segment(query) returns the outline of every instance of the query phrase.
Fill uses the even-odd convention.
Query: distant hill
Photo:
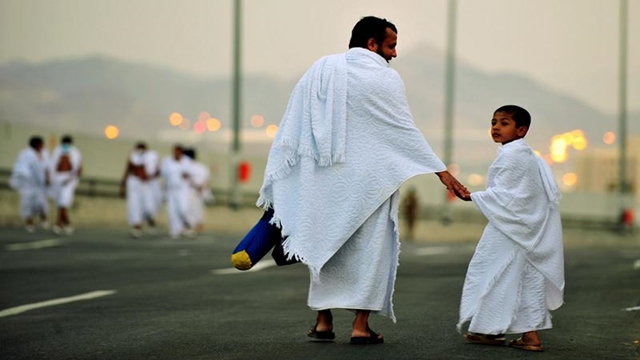
[[[229,78],[207,79],[184,74],[170,69],[144,64],[129,63],[101,55],[76,59],[62,59],[38,64],[15,62],[0,65],[0,121],[33,123],[59,128],[63,131],[93,134],[101,133],[107,124],[119,125],[123,137],[147,139],[156,138],[168,131],[181,131],[170,127],[168,116],[176,110],[193,121],[202,110],[223,121],[223,127],[230,128],[231,88]],[[509,103],[519,104],[531,111],[534,121],[528,142],[545,152],[552,135],[581,128],[592,143],[598,143],[604,131],[617,130],[617,120],[614,115],[602,113],[570,96],[551,90],[525,77],[515,74],[489,74],[459,62],[456,70],[455,129],[455,157],[460,163],[478,166],[482,170],[495,154],[495,149],[487,135],[490,118],[495,107]],[[434,149],[441,154],[443,129],[444,55],[426,45],[407,52],[392,62],[392,67],[399,71],[406,83],[408,98],[417,124],[423,131]],[[248,74],[242,78],[243,128],[249,128],[249,119],[252,114],[262,114],[269,123],[278,123],[286,107],[290,92],[301,74],[293,74],[289,80]],[[629,115],[630,132],[640,133],[640,114]],[[212,135],[201,141],[227,142],[221,136]],[[253,146],[254,150],[264,152],[269,143]]]

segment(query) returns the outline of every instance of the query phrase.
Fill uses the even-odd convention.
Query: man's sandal
[[[510,341],[508,345],[511,347],[529,351],[541,352],[545,349],[540,345],[533,345],[527,344],[523,341],[522,337],[515,340]]]
[[[335,339],[335,334],[331,331],[317,331],[317,323],[309,329],[307,333],[307,336],[311,342],[333,342]]]
[[[464,336],[465,340],[469,343],[473,344],[490,345],[504,346],[506,343],[506,339],[504,334],[495,335],[475,333],[471,332],[467,332]]]

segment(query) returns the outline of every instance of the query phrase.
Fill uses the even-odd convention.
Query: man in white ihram
[[[408,179],[419,174],[436,173],[444,185],[460,197],[468,197],[468,191],[446,169],[415,125],[406,99],[404,84],[398,73],[387,63],[396,56],[397,28],[387,20],[374,17],[364,17],[353,28],[348,52],[324,57],[314,63],[295,87],[271,149],[257,206],[274,209],[273,221],[287,238],[283,244],[285,253],[300,260],[309,267],[311,280],[308,299],[309,308],[318,312],[316,324],[306,333],[311,341],[334,341],[331,308],[355,310],[350,344],[380,344],[384,338],[370,329],[368,322],[370,313],[388,316],[395,322],[392,300],[400,249],[398,225],[399,188]]]
[[[56,234],[60,234],[63,230],[66,234],[72,234],[74,231],[69,218],[69,210],[73,203],[75,190],[82,172],[82,160],[80,151],[73,144],[72,136],[66,135],[61,138],[61,143],[53,150],[49,166],[49,170],[51,175],[51,192],[56,203],[58,212],[56,222],[51,230]]]
[[[49,184],[49,174],[47,169],[48,159],[48,154],[44,147],[44,140],[39,136],[32,136],[29,141],[29,147],[20,152],[15,162],[10,180],[10,186],[18,191],[20,195],[20,213],[25,222],[25,227],[28,232],[36,231],[34,221],[36,217],[40,217],[40,223],[43,229],[49,229],[49,224],[47,218],[49,210],[46,191]]]
[[[187,237],[194,237],[195,233],[188,213],[189,209],[189,196],[192,164],[191,159],[183,155],[183,148],[179,145],[175,145],[173,149],[173,154],[164,158],[161,165],[161,175],[164,181],[166,201],[167,215],[169,226],[169,233],[172,238],[177,239],[183,235]]]

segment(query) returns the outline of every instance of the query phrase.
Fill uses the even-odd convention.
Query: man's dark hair
[[[44,142],[42,137],[38,136],[32,136],[29,141],[29,145],[30,147],[35,149],[37,147],[43,144]]]
[[[64,135],[61,139],[61,143],[64,144],[72,144],[73,142],[72,137],[69,135]]]
[[[515,122],[517,127],[525,126],[529,129],[531,122],[531,116],[529,112],[525,109],[516,105],[503,105],[494,112],[503,112],[509,114]]]
[[[394,24],[386,20],[372,16],[367,16],[358,21],[352,30],[351,37],[349,44],[349,48],[359,47],[363,48],[367,48],[367,43],[369,39],[373,38],[378,45],[382,45],[386,35],[386,29],[389,28],[397,34],[398,32]]]
[[[147,146],[145,142],[140,141],[136,143],[135,148],[137,149],[146,150],[147,148]]]

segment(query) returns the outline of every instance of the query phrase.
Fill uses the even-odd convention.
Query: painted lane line
[[[415,253],[416,255],[421,256],[438,255],[447,253],[451,251],[452,250],[448,247],[428,247],[424,248],[416,249]]]
[[[114,294],[117,291],[113,290],[101,290],[69,297],[55,299],[31,304],[24,305],[16,307],[10,308],[0,311],[0,317],[4,317],[19,314],[28,311],[40,308],[59,305],[77,301],[88,300]]]
[[[36,242],[22,243],[9,244],[5,247],[7,251],[35,250],[45,248],[59,246],[63,244],[63,241],[59,239],[45,239],[47,240],[34,241]]]
[[[640,259],[639,259],[635,261],[633,267],[634,270],[640,270]]]
[[[640,306],[634,306],[636,307],[630,307],[623,310],[627,311],[636,311],[640,310]]]
[[[239,274],[259,271],[267,268],[272,267],[277,265],[274,260],[262,260],[251,268],[251,269],[244,271],[239,270],[235,268],[229,268],[223,269],[211,270],[211,274],[220,275]]]

